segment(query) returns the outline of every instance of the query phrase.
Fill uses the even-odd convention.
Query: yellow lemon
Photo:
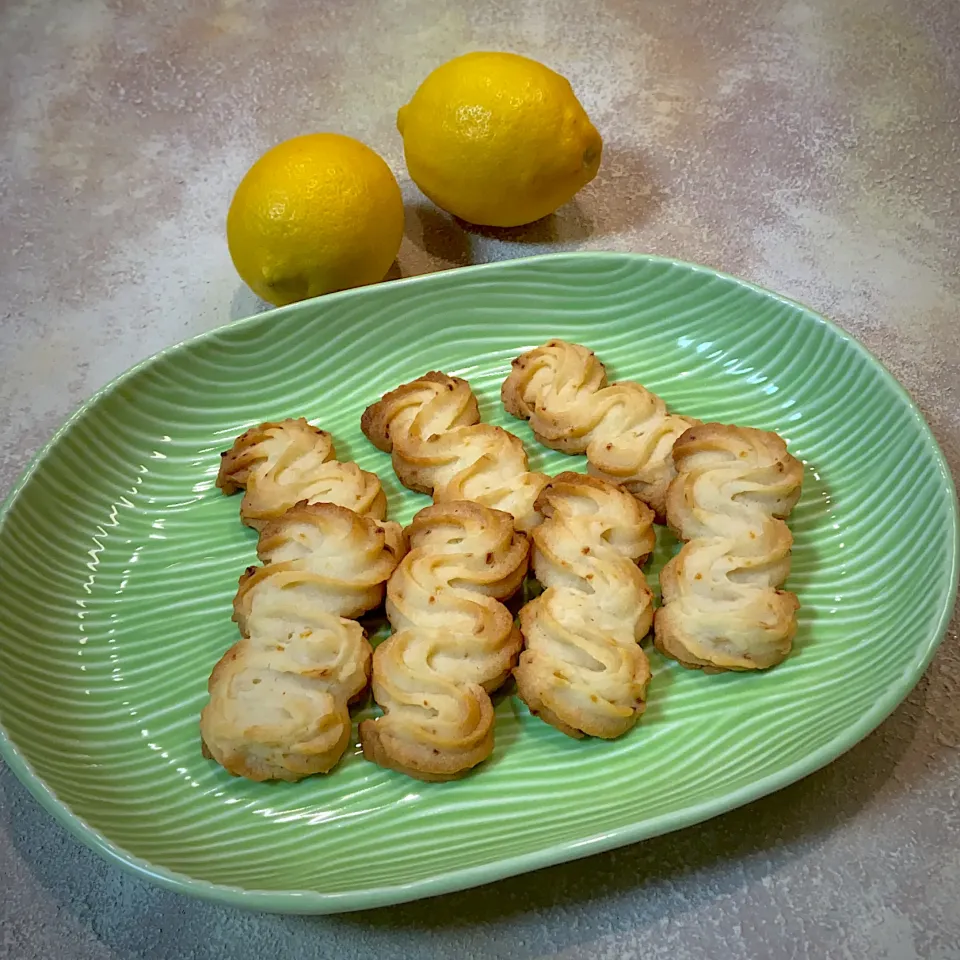
[[[251,168],[238,186],[227,215],[227,236],[230,255],[241,278],[264,300],[279,306],[318,295],[382,280],[395,259],[402,239],[404,216],[401,194],[395,177],[380,156],[357,140],[330,132],[295,137],[270,149]]]
[[[538,62],[512,53],[478,52],[458,57],[437,68],[424,80],[409,103],[398,111],[397,126],[403,138],[407,166],[413,180],[435,204],[460,218],[476,224],[504,227],[529,223],[551,213],[568,201],[597,174],[603,142],[565,78]]]

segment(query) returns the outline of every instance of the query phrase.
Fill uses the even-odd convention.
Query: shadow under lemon
[[[446,269],[537,254],[578,248],[593,235],[593,224],[577,197],[554,213],[524,226],[504,228],[482,226],[469,223],[443,211],[425,199],[407,205],[407,238],[414,249],[401,252],[405,275],[418,275]]]
[[[409,245],[401,254],[404,275],[414,275],[437,270],[561,250],[578,249],[600,238],[619,236],[642,227],[657,217],[667,199],[645,152],[613,143],[607,147],[598,175],[570,201],[551,214],[532,223],[514,227],[495,227],[473,224],[447,213],[422,196],[407,202],[405,237]]]
[[[243,319],[273,309],[273,306],[260,298],[246,284],[241,282],[233,296],[229,311],[229,317],[231,321]]]

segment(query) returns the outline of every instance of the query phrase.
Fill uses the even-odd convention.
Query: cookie
[[[533,504],[549,477],[528,470],[528,458],[520,439],[502,428],[481,423],[477,401],[467,381],[437,372],[431,372],[388,393],[364,412],[361,422],[362,431],[378,449],[391,453],[394,469],[401,482],[410,489],[433,496],[436,503],[467,500],[512,514],[520,531],[530,531],[540,520]]]
[[[375,763],[422,780],[448,780],[462,775],[490,756],[494,746],[494,712],[490,696],[511,674],[522,640],[504,601],[520,588],[528,567],[529,541],[515,530],[512,516],[471,501],[437,503],[419,512],[407,530],[411,548],[388,583],[386,610],[394,632],[374,653],[372,685],[375,700],[383,710],[383,716],[359,724],[364,757]]]
[[[697,421],[668,412],[664,400],[632,380],[608,383],[604,366],[587,347],[555,339],[514,359],[511,372],[502,385],[501,396],[505,409],[515,417],[528,420],[539,443],[568,454],[586,454],[591,474],[622,484],[633,495],[653,508],[659,522],[664,520],[666,491],[675,473],[671,453],[674,440]]]
[[[337,461],[332,435],[312,425],[304,418],[264,423],[245,431],[222,456],[216,484],[226,495],[245,489],[241,507],[241,518],[245,524],[259,530],[267,523],[280,517],[295,504],[302,501],[311,503],[332,502],[351,509],[359,514],[381,520],[386,516],[387,502],[378,477],[359,468],[355,463]]]
[[[598,478],[564,472],[547,484],[536,504],[546,519],[533,533],[533,571],[546,590],[520,610],[520,626],[526,644],[515,672],[518,693],[533,713],[570,736],[619,737],[633,726],[645,708],[646,689],[651,676],[647,658],[639,644],[653,622],[652,594],[638,565],[645,561],[655,546],[652,511],[619,486]]]
[[[797,596],[781,589],[788,575],[793,538],[785,520],[800,497],[804,469],[776,433],[706,422],[688,430],[676,441],[672,454],[678,472],[667,495],[667,520],[678,537],[687,542],[661,572],[663,606],[656,613],[655,644],[661,652],[688,667],[712,670],[749,670],[769,668],[788,656],[796,629]]]

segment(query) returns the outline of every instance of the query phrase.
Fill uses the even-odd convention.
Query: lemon
[[[401,194],[395,177],[381,157],[357,140],[331,132],[298,136],[269,149],[250,169],[235,192],[227,217],[227,236],[230,255],[239,274],[258,296],[278,306],[337,290],[381,281],[396,257],[402,239],[404,215]]]
[[[477,52],[458,57],[437,68],[424,80],[409,103],[398,111],[397,126],[403,140],[407,166],[412,179],[435,204],[460,218],[476,224],[503,227],[525,224],[550,214],[565,203],[596,175],[601,159],[602,141],[566,79],[539,62],[515,54],[499,52]]]

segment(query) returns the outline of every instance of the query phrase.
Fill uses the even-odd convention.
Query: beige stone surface
[[[177,340],[262,308],[232,271],[222,232],[226,206],[243,172],[266,147],[298,132],[331,129],[359,137],[380,152],[399,175],[407,205],[407,234],[397,264],[403,276],[554,249],[644,250],[706,263],[777,289],[832,317],[875,352],[915,397],[958,473],[960,450],[960,8],[956,0],[497,0],[274,0],[174,0],[12,0],[0,6],[0,484],[0,494],[74,406],[126,367]],[[960,654],[955,621],[933,666],[903,706],[865,742],[821,772],[750,807],[675,835],[438,900],[341,918],[277,918],[219,909],[154,889],[94,857],[52,823],[5,769],[0,770],[0,958],[51,958],[432,957],[695,958],[875,958],[941,960],[960,957]],[[430,205],[406,179],[393,114],[430,68],[458,53],[482,48],[511,49],[543,60],[569,77],[607,144],[599,178],[556,216],[529,228],[502,232],[466,229]]]

